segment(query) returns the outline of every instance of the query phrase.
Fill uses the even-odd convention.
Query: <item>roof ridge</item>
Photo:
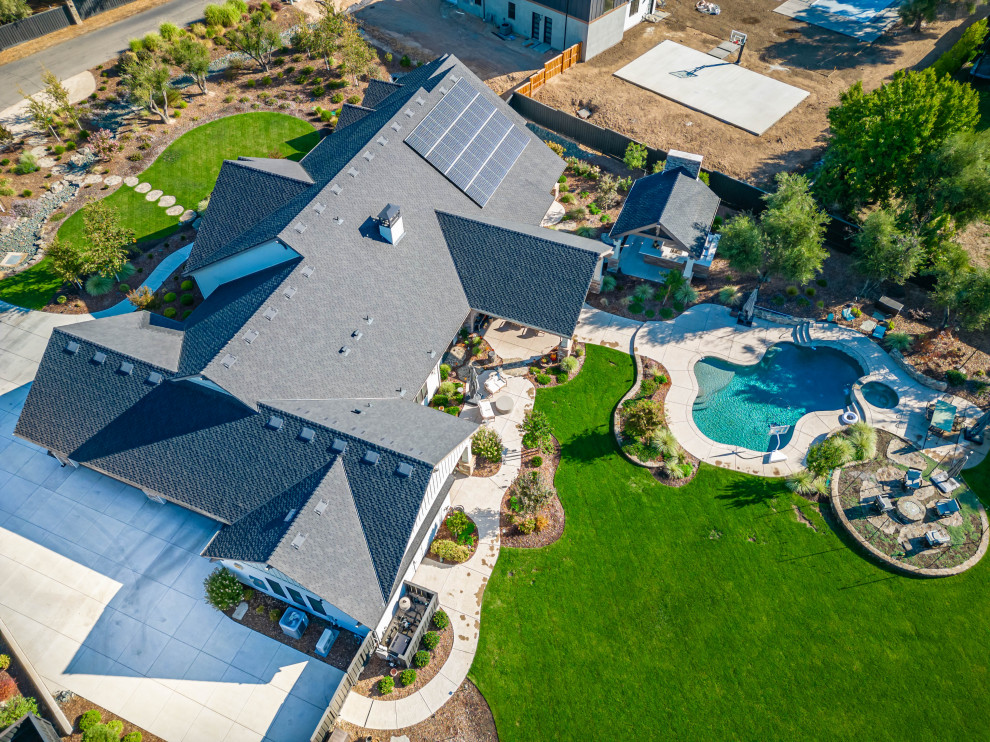
[[[481,219],[445,211],[435,210],[438,216],[446,216],[504,231],[527,236],[557,246],[561,246],[577,252],[589,252],[601,255],[601,251],[597,246],[597,242],[573,233],[550,229],[542,226],[510,222],[505,223],[495,219]],[[591,244],[587,248],[571,244],[566,240],[570,238],[586,240]],[[541,230],[555,234],[566,236],[564,240],[558,241],[537,232]],[[533,230],[532,232],[511,228],[513,224]]]

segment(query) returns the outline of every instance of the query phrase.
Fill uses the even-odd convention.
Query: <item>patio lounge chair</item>
[[[950,477],[948,473],[939,469],[931,475],[931,481],[938,490],[944,494],[949,494],[962,485],[955,479]]]
[[[940,501],[935,504],[936,511],[939,517],[944,517],[960,511],[960,506],[958,502],[954,497],[950,499]]]
[[[507,382],[502,376],[499,370],[496,369],[484,383],[485,388],[489,395],[493,395],[506,386]]]
[[[487,422],[495,419],[495,413],[491,402],[487,400],[482,400],[479,404],[479,410],[483,421]]]
[[[938,531],[932,530],[925,533],[925,538],[928,544],[933,547],[948,545],[951,541],[950,537]]]
[[[875,508],[882,514],[895,510],[894,507],[889,498],[881,494],[876,496],[874,503]]]
[[[905,471],[904,482],[904,488],[907,490],[912,490],[920,488],[922,483],[922,470],[912,468]]]
[[[852,312],[851,308],[843,308],[841,315],[843,320],[848,322],[852,322],[855,318]]]
[[[887,330],[886,325],[881,324],[876,327],[873,332],[872,336],[879,339],[883,338]]]

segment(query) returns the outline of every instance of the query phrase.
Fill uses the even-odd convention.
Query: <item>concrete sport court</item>
[[[760,136],[808,96],[808,92],[732,63],[723,61],[670,40],[666,40],[616,72],[615,76],[693,109]]]

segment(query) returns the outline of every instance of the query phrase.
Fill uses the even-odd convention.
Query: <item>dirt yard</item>
[[[585,107],[594,112],[589,121],[662,149],[680,149],[703,154],[706,166],[763,186],[778,172],[806,167],[820,158],[829,108],[837,103],[840,94],[861,78],[866,89],[874,89],[900,69],[927,66],[957,40],[967,25],[988,12],[981,8],[975,16],[967,16],[962,8],[916,34],[898,24],[871,45],[771,12],[781,0],[735,0],[723,3],[720,16],[702,15],[686,0],[673,0],[663,9],[672,16],[657,24],[642,23],[627,32],[622,43],[559,76],[537,91],[534,97],[541,102],[572,114]],[[614,72],[666,39],[706,52],[728,38],[733,28],[749,34],[742,66],[811,92],[810,96],[760,138],[614,77]]]

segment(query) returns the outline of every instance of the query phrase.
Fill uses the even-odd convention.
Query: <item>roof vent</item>
[[[362,458],[362,463],[370,465],[376,465],[380,458],[380,454],[376,451],[368,449]]]
[[[368,315],[364,316],[364,321],[369,325],[373,324],[374,319],[372,316]]]
[[[439,91],[441,95],[445,95],[449,92],[446,86],[440,86]]]
[[[299,550],[305,541],[307,537],[306,535],[299,533],[295,537],[291,543],[291,546],[296,549]]]
[[[245,333],[244,337],[244,341],[248,344],[252,343],[258,338],[259,334],[258,331],[250,330]]]
[[[107,357],[105,353],[98,351],[91,357],[91,362],[97,365],[101,365],[105,362]]]
[[[236,356],[229,354],[225,354],[221,361],[222,365],[229,369],[237,360]]]
[[[379,145],[383,146],[387,145],[389,140],[383,136],[379,136],[377,140],[376,141]]]
[[[66,344],[64,349],[66,353],[73,355],[77,353],[80,347],[79,343],[75,341],[71,341]]]
[[[413,110],[411,109],[406,109],[405,114],[407,117],[412,118],[415,114]]]
[[[322,515],[330,503],[326,500],[321,498],[317,504],[314,509],[318,515]]]
[[[314,205],[313,210],[319,214],[322,214],[326,208],[326,204],[318,202]]]
[[[334,183],[330,188],[330,191],[336,195],[341,195],[343,188],[338,184]]]
[[[346,451],[347,445],[347,441],[343,439],[338,437],[333,442],[330,448],[331,452],[338,455],[342,454]]]
[[[688,171],[692,177],[699,179],[703,157],[699,155],[677,150],[670,150],[668,153],[663,173],[680,167]]]
[[[298,290],[294,287],[288,287],[284,293],[285,299],[291,299]]]
[[[398,464],[396,470],[396,474],[403,478],[410,478],[415,468],[410,464],[406,462],[402,462]]]
[[[344,223],[344,219],[343,218],[339,216],[335,216],[333,219],[334,223],[338,225],[342,225]]]
[[[391,127],[394,131],[399,132],[402,128],[401,124],[397,121],[392,123]]]
[[[373,160],[375,156],[374,153],[370,152],[371,151],[366,151],[363,155],[364,159],[369,162]]]
[[[421,106],[425,105],[425,100],[422,96],[418,96],[416,99],[416,103]]]
[[[351,336],[355,341],[359,340],[363,337],[363,333],[359,330],[354,330],[351,335]]]
[[[280,430],[283,425],[283,419],[278,416],[272,415],[269,419],[266,425],[267,428],[277,431]]]
[[[315,435],[315,431],[312,429],[307,427],[303,427],[300,432],[298,436],[299,440],[303,442],[309,443],[314,439]]]
[[[398,395],[402,398],[404,398],[407,391],[403,388],[399,388],[397,391]]]
[[[436,351],[431,349],[428,353],[429,357],[432,359],[436,357]]]
[[[301,234],[305,232],[307,228],[307,225],[301,222],[295,224],[294,228],[297,233]]]
[[[404,234],[404,230],[401,213],[399,208],[396,204],[388,203],[378,215],[379,230],[381,235],[391,244],[397,244]]]
[[[353,167],[350,167],[347,172],[350,176],[355,178],[359,175],[359,171],[357,170]]]
[[[349,346],[344,345],[346,346],[342,346],[339,350],[339,354],[345,356],[346,356],[350,353],[350,349]]]
[[[145,382],[150,385],[156,386],[162,383],[164,377],[161,373],[155,372],[150,372]]]
[[[125,361],[121,363],[117,373],[128,376],[132,375],[134,367],[133,363]]]
[[[264,317],[270,321],[273,320],[278,313],[278,309],[273,307],[269,307],[264,313]]]
[[[311,266],[305,266],[301,272],[304,277],[309,278],[313,273],[315,269]]]
[[[450,77],[450,81],[454,83],[456,83],[460,81],[461,77],[456,75],[454,75]]]
[[[294,508],[289,510],[283,521],[287,523],[291,521],[297,512],[297,509]]]

